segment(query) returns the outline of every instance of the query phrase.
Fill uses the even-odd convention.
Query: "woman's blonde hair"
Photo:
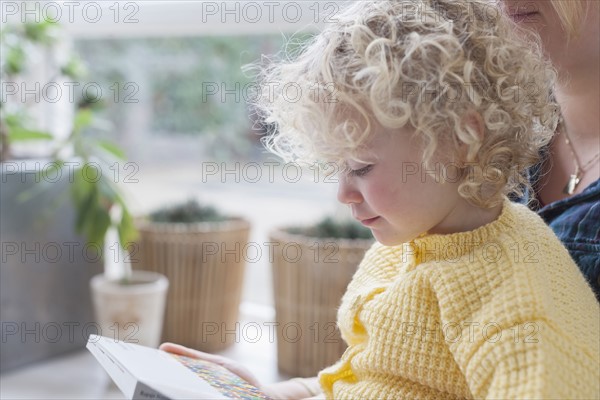
[[[273,63],[263,69],[259,87],[263,89],[256,104],[266,125],[273,128],[262,141],[269,150],[289,161],[342,163],[349,159],[359,159],[358,153],[372,136],[373,128],[379,125],[392,130],[410,129],[424,142],[424,165],[428,167],[439,150],[450,160],[464,160],[459,191],[464,198],[481,207],[490,207],[502,201],[502,195],[513,192],[520,194],[527,183],[525,170],[537,162],[540,148],[548,143],[556,125],[557,105],[548,98],[556,76],[549,63],[543,61],[539,46],[519,40],[515,32],[516,26],[488,1],[424,0],[420,1],[357,1],[335,17],[336,21],[313,39],[297,58]],[[470,115],[480,116],[484,131],[481,136],[466,119]]]
[[[551,4],[558,15],[564,28],[567,32],[570,38],[578,36],[581,22],[584,16],[587,3],[585,0],[551,0]]]

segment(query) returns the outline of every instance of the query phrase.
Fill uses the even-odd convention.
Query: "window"
[[[291,52],[311,37],[338,8],[335,2],[122,2],[103,5],[104,18],[92,27],[82,17],[69,26],[75,48],[89,67],[88,79],[103,88],[103,118],[109,122],[111,135],[126,148],[128,157],[139,165],[139,184],[129,186],[140,208],[146,210],[192,196],[250,219],[253,226],[251,241],[261,245],[268,240],[268,230],[278,226],[307,223],[335,210],[335,186],[315,177],[314,171],[303,171],[302,179],[296,182],[296,171],[278,166],[271,177],[267,168],[260,168],[261,179],[256,183],[254,168],[245,168],[250,164],[262,166],[267,157],[259,139],[261,131],[253,130],[245,97],[250,78],[242,74],[241,65],[260,61],[262,54],[272,55],[282,50],[284,43],[288,44],[286,51]],[[248,265],[243,299],[248,302],[270,306],[272,302],[270,270],[266,247],[262,246],[263,256]],[[206,165],[217,168],[217,173],[208,176]],[[125,23],[125,15],[138,20],[133,23]]]

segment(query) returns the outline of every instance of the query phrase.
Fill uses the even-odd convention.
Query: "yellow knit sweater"
[[[338,399],[445,399],[468,398],[512,399],[517,398],[540,399],[600,399],[600,308],[591,289],[563,246],[539,217],[525,207],[506,200],[498,220],[472,231],[447,235],[427,235],[400,246],[387,247],[377,243],[367,252],[345,294],[338,315],[338,323],[343,337],[349,347],[339,362],[319,373],[319,381],[327,397]]]

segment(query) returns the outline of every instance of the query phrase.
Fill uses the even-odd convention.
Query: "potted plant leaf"
[[[64,96],[49,99],[47,87],[59,87],[66,81],[80,80],[85,70],[78,57],[70,52],[58,24],[45,21],[39,23],[26,23],[7,26],[2,33],[2,56],[1,72],[4,92],[0,106],[0,132],[2,140],[2,242],[11,248],[11,257],[2,258],[2,321],[26,329],[37,329],[43,334],[45,326],[58,327],[57,335],[46,340],[14,340],[3,342],[2,370],[10,368],[84,346],[91,326],[103,335],[123,337],[125,332],[114,321],[95,323],[91,317],[90,278],[100,273],[111,257],[107,257],[107,233],[114,229],[119,235],[111,246],[121,260],[126,258],[128,245],[135,237],[136,231],[121,188],[112,178],[111,167],[124,160],[124,154],[117,146],[98,135],[100,125],[96,110],[103,104],[84,95],[79,98]],[[117,273],[119,282],[134,282],[125,262]],[[28,88],[30,96],[25,98],[17,90]],[[144,333],[146,328],[136,325],[133,329]],[[44,58],[44,64],[36,63],[35,58]],[[131,317],[124,317],[126,321],[140,322]],[[33,248],[30,258],[23,256]],[[126,289],[133,285],[119,285]],[[134,339],[143,335],[138,332]],[[37,91],[33,97],[32,87]]]
[[[272,267],[277,327],[278,368],[291,376],[311,377],[340,358],[346,347],[337,328],[337,309],[344,292],[366,251],[375,242],[369,229],[353,221],[338,221],[330,217],[326,217],[313,226],[280,228],[270,232],[270,239],[281,251],[274,252]]]
[[[80,108],[76,115],[73,132],[68,139],[71,143],[77,160],[70,189],[76,212],[75,229],[86,237],[88,245],[93,244],[101,251],[104,268],[104,272],[93,277],[90,282],[96,320],[99,332],[103,335],[152,347],[158,346],[160,339],[168,286],[168,281],[165,276],[151,271],[132,271],[130,250],[135,250],[135,241],[137,232],[123,193],[117,182],[113,180],[112,168],[125,160],[124,154],[117,146],[107,141],[86,137],[82,131],[82,127],[91,125],[94,117],[91,108]],[[56,157],[58,168],[62,168],[67,163]]]
[[[199,204],[195,199],[183,203],[165,207],[136,222],[139,233],[139,261],[133,267],[162,273],[169,279],[171,287],[168,296],[162,340],[178,343],[209,352],[221,351],[231,345],[235,339],[232,335],[224,335],[226,330],[232,331],[238,321],[245,266],[244,258],[239,255],[248,242],[250,230],[250,223],[245,218],[228,216],[220,213],[213,207]]]
[[[61,45],[60,31],[55,23],[43,22],[12,25],[4,25],[0,34],[0,78],[2,82],[0,108],[0,133],[1,143],[0,160],[2,187],[0,194],[0,231],[3,255],[0,267],[0,318],[5,336],[0,346],[0,372],[84,347],[86,339],[82,336],[84,326],[93,322],[92,307],[88,284],[90,277],[102,271],[100,259],[95,251],[84,251],[86,241],[75,229],[76,211],[69,192],[71,176],[59,169],[54,155],[59,147],[57,139],[71,127],[61,130],[49,123],[49,114],[57,121],[73,121],[73,105],[62,101],[54,103],[42,101],[39,93],[33,93],[31,89],[46,82],[59,82],[64,78],[71,80],[79,79],[76,57],[69,57],[59,60],[55,49]],[[21,338],[22,331],[35,333]],[[51,334],[43,330],[49,327],[53,329]],[[24,96],[23,89],[28,90],[28,95]]]

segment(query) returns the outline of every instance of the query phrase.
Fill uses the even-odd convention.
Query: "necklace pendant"
[[[567,184],[563,189],[563,193],[570,195],[572,195],[580,181],[580,179],[577,174],[571,174],[569,180]]]

